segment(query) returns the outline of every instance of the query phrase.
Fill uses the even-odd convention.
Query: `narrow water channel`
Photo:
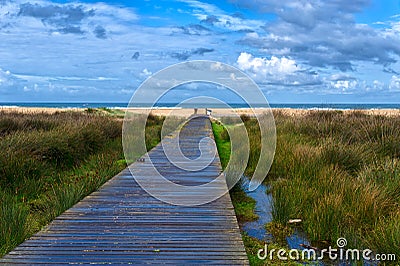
[[[272,221],[272,198],[271,194],[267,193],[268,186],[261,184],[256,190],[252,191],[248,191],[249,183],[249,179],[244,176],[241,180],[241,184],[242,188],[246,193],[249,197],[253,198],[256,202],[255,212],[259,217],[257,220],[245,223],[242,228],[250,236],[256,238],[262,241],[269,242],[273,242],[273,236],[266,230],[265,225]],[[304,233],[297,229],[295,229],[293,234],[287,237],[286,239],[289,249],[297,249],[301,250],[304,249],[300,244],[311,245]]]
[[[246,232],[250,236],[270,244],[274,241],[273,235],[266,230],[265,225],[272,221],[272,208],[273,202],[272,195],[266,191],[270,188],[262,183],[255,191],[248,191],[250,180],[246,177],[244,177],[240,180],[242,188],[249,197],[253,198],[256,202],[255,213],[260,217],[256,220],[242,224],[242,230]],[[293,234],[285,238],[289,249],[305,250],[306,249],[300,245],[312,246],[305,233],[299,229],[295,227]],[[326,266],[343,266],[354,265],[347,261],[328,261],[313,261],[311,265]],[[366,266],[378,266],[376,262],[361,261],[361,265]]]

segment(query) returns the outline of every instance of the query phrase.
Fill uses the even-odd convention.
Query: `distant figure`
[[[212,112],[213,111],[207,108],[206,109],[206,114],[207,116],[211,116]]]
[[[198,110],[198,108],[194,108],[194,114],[197,114]]]

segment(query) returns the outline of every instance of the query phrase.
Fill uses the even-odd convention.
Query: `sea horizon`
[[[55,108],[66,109],[70,108],[72,109],[79,108],[77,109],[94,108],[108,108],[113,109],[128,108],[226,108],[229,106],[234,109],[245,108],[249,108],[249,105],[242,103],[218,104],[204,104],[200,103],[180,105],[177,103],[157,103],[153,105],[146,103],[133,105],[125,102],[0,102],[0,108],[16,108],[20,107],[35,108]],[[360,109],[364,110],[369,109],[400,109],[400,103],[270,103],[269,106],[274,109],[284,108],[299,109],[307,109],[314,110],[312,109],[331,110],[343,110]],[[261,105],[253,104],[252,108],[264,108],[268,106],[263,104]]]

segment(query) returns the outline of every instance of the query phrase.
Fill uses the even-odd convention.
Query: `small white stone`
[[[289,224],[300,223],[303,221],[300,219],[290,219],[288,222]]]

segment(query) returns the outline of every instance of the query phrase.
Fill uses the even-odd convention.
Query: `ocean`
[[[328,110],[330,109],[337,110],[360,109],[400,109],[400,104],[394,103],[330,103],[271,103],[270,108],[282,108],[305,109],[324,109]],[[120,102],[91,102],[87,103],[83,102],[67,102],[63,103],[55,102],[13,102],[15,103],[6,102],[0,103],[0,108],[15,107],[32,107],[65,108],[98,108],[102,107],[115,109],[127,107],[128,103]],[[180,106],[186,108],[226,108],[226,105],[206,104],[191,104]],[[157,103],[154,107],[162,108],[163,107],[169,108],[176,107],[177,103]],[[245,108],[249,105],[238,103],[228,104],[233,108]],[[133,107],[150,107],[150,104],[138,104]],[[263,105],[253,105],[253,107],[266,107]]]

